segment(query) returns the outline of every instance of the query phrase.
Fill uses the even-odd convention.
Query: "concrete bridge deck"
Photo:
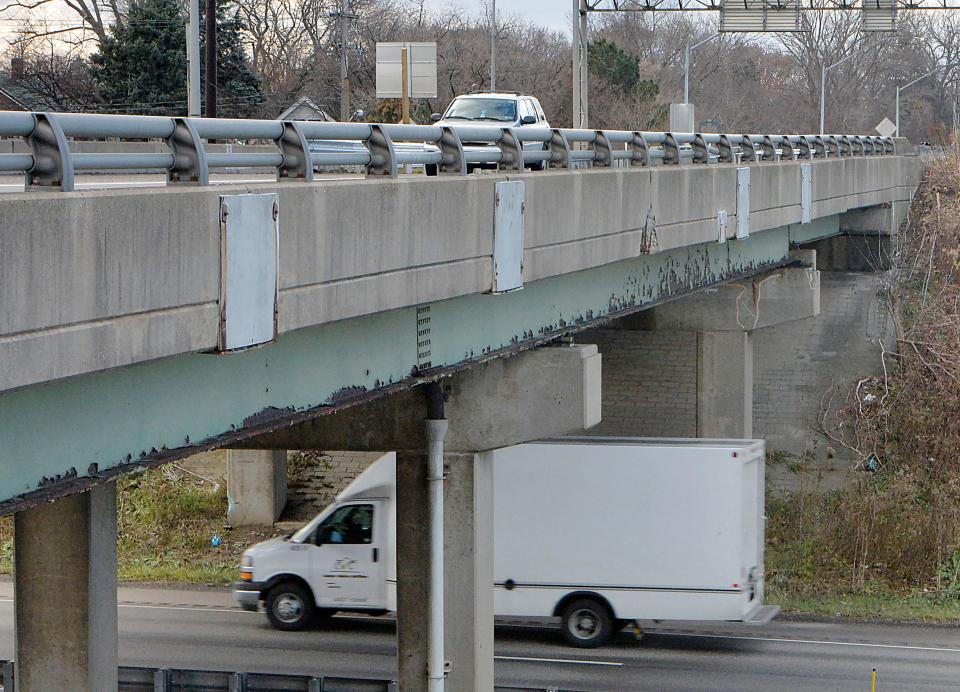
[[[919,176],[919,160],[911,154],[817,160],[483,175],[462,177],[378,179],[10,194],[0,196],[0,297],[0,440],[0,501],[7,510],[131,465],[180,455],[280,425],[320,407],[341,405],[481,360],[515,351],[638,309],[788,263],[794,245],[840,233],[847,213],[882,206],[879,219],[888,230],[905,211]],[[210,355],[218,344],[220,281],[220,197],[249,193],[276,193],[279,201],[279,339],[268,346],[228,355]],[[505,181],[524,182],[522,290],[493,295],[495,185]],[[749,169],[748,209],[738,208],[738,173]],[[724,242],[719,242],[718,213],[727,213]]]

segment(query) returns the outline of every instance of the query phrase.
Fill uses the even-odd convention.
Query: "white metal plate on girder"
[[[278,257],[278,201],[276,193],[266,194],[225,195],[220,197],[220,236],[221,254],[219,351],[229,351],[247,348],[274,341],[277,335]]]
[[[812,222],[812,167],[810,163],[804,163],[800,165],[801,179],[801,222],[805,224]]]
[[[725,243],[728,225],[728,215],[726,210],[719,210],[717,218],[718,228],[718,243]]]
[[[737,168],[737,220],[736,237],[739,239],[748,238],[750,233],[750,167]]]
[[[525,185],[523,181],[496,182],[495,190],[494,242],[493,261],[493,293],[501,293],[523,288],[522,272],[523,264],[524,231],[523,224]]]

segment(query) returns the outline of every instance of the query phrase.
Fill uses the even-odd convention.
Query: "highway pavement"
[[[554,686],[569,690],[706,690],[731,691],[870,690],[871,670],[877,668],[877,692],[960,690],[960,628],[837,622],[823,623],[780,621],[759,627],[739,625],[683,626],[662,624],[650,627],[641,638],[624,632],[603,648],[590,651],[565,647],[556,626],[544,623],[505,623],[498,626],[496,648],[497,685],[544,689]],[[389,618],[337,617],[328,627],[297,633],[272,631],[262,613],[248,613],[235,608],[228,593],[221,591],[179,591],[145,588],[120,589],[120,658],[123,665],[316,674],[391,678],[395,673],[395,626]],[[13,620],[12,583],[0,582],[0,658],[13,658]]]

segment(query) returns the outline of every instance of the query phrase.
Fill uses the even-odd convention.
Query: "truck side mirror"
[[[429,119],[433,122],[437,122],[442,119],[442,115],[439,113],[432,113]]]
[[[536,117],[532,115],[524,115],[521,119],[521,125],[531,125],[536,123]]]

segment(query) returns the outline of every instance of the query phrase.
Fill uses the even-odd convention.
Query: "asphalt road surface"
[[[565,647],[555,625],[508,623],[497,627],[496,684],[545,689],[551,685],[570,690],[661,690],[798,691],[802,690],[869,691],[872,668],[877,668],[877,692],[960,690],[960,628],[848,623],[811,623],[776,621],[766,626],[658,626],[647,631],[641,639],[624,632],[602,649],[587,651]],[[316,674],[387,678],[394,677],[396,648],[394,625],[388,618],[339,617],[327,628],[298,633],[283,633],[270,629],[263,614],[238,611],[226,593],[210,591],[171,591],[155,589],[120,589],[120,658],[123,665]],[[0,659],[13,657],[13,625],[12,584],[0,583]]]

